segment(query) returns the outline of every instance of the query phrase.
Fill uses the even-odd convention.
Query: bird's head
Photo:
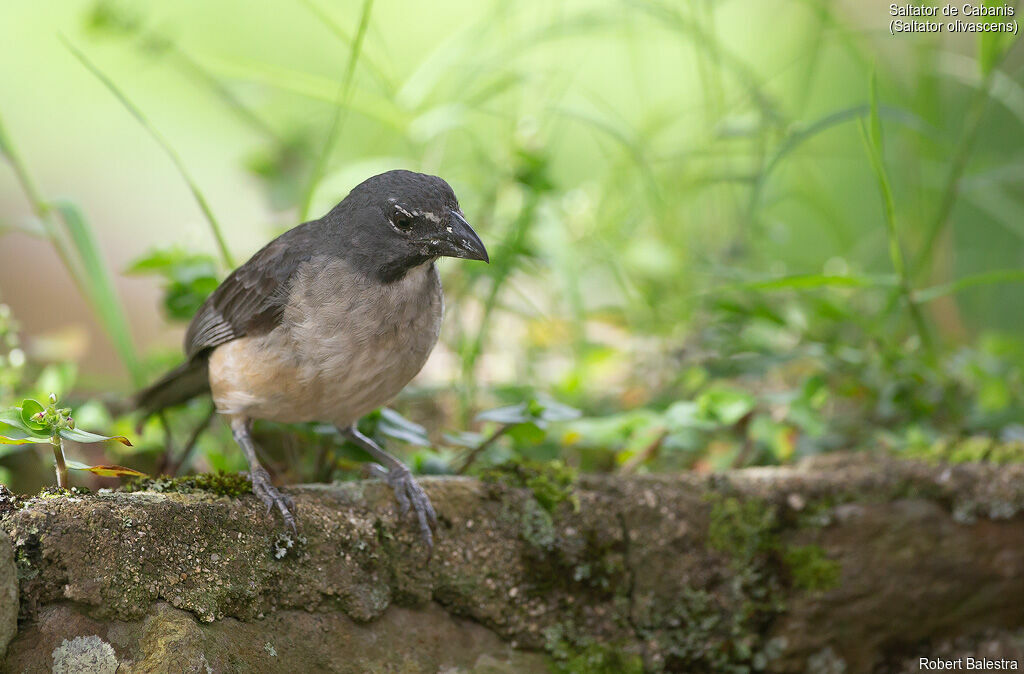
[[[404,170],[393,170],[370,178],[358,185],[338,207],[339,221],[345,222],[349,241],[359,248],[359,255],[385,283],[400,278],[410,269],[438,257],[451,257],[490,262],[486,248],[463,214],[453,191],[446,181],[438,177]]]

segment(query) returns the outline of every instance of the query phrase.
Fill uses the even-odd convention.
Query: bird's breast
[[[281,324],[268,334],[254,339],[243,358],[251,358],[263,374],[252,379],[243,399],[250,401],[249,416],[284,421],[320,420],[345,425],[390,400],[421,370],[438,339],[443,311],[443,298],[436,268],[429,263],[410,270],[403,278],[388,285],[355,273],[345,262],[335,259],[314,258],[299,267],[291,285]]]

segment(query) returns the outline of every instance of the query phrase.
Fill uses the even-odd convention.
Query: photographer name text
[[[976,658],[968,656],[954,659],[937,659],[921,657],[919,661],[919,670],[923,672],[930,671],[943,671],[966,670],[982,671],[1001,670],[1019,670],[1019,662],[1015,660],[998,658]]]

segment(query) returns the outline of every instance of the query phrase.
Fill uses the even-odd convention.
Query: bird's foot
[[[267,507],[268,515],[275,506],[279,510],[286,525],[297,533],[297,529],[294,514],[294,503],[291,497],[282,493],[273,485],[267,472],[261,467],[249,472],[253,492]]]
[[[371,475],[387,482],[393,489],[398,502],[401,515],[406,515],[411,508],[415,511],[418,521],[421,534],[429,550],[433,550],[433,541],[432,528],[437,526],[436,514],[428,496],[412,475],[409,469],[401,465],[390,470],[386,469],[379,464],[374,463],[367,466]]]

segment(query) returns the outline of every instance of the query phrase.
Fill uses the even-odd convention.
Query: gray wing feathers
[[[270,243],[225,279],[200,309],[187,330],[184,347],[188,358],[242,336],[269,332],[279,323],[287,298],[291,278],[300,264],[319,252],[318,231],[313,222],[288,231]]]

